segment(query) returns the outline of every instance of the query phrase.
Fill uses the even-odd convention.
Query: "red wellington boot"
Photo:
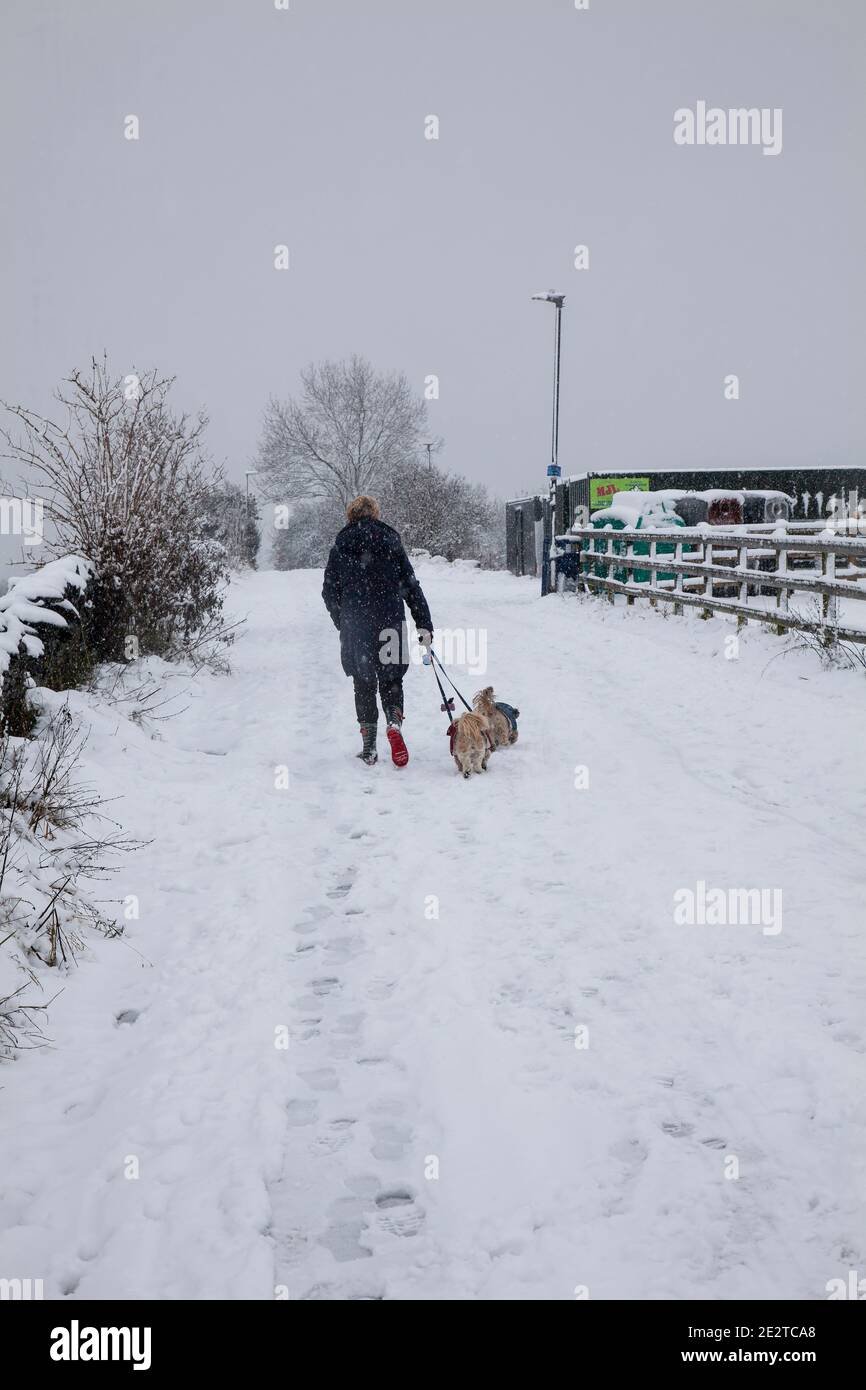
[[[386,731],[391,750],[392,761],[396,767],[404,767],[408,763],[409,753],[402,735],[401,728],[403,717],[400,712],[394,711],[389,718]]]

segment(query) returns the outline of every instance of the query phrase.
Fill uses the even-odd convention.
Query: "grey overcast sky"
[[[154,364],[177,377],[177,404],[209,411],[211,450],[236,478],[252,463],[265,398],[293,392],[308,360],[360,352],[382,367],[403,369],[420,392],[427,374],[439,376],[441,397],[430,405],[431,429],[446,438],[441,463],[492,486],[501,497],[542,485],[548,457],[553,310],[529,297],[548,286],[565,292],[561,440],[562,469],[863,463],[866,438],[864,326],[866,271],[866,3],[862,0],[592,0],[584,12],[570,0],[291,0],[288,12],[262,0],[2,0],[3,172],[1,397],[44,408],[61,376],[106,349],[118,374]],[[751,146],[676,146],[673,111],[703,101],[714,107],[783,108],[783,152],[774,158]],[[292,268],[274,270],[274,246],[288,244]],[[725,374],[740,375],[740,400],[724,399]],[[573,268],[575,245],[589,246],[589,270]],[[124,139],[124,118],[139,117],[140,140]],[[425,116],[440,119],[439,141],[425,140]]]

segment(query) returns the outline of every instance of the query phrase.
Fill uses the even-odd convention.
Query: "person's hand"
[[[420,643],[423,649],[422,659],[422,663],[426,665],[431,664],[431,657],[430,653],[432,644],[432,632],[425,630],[419,630],[418,635]]]

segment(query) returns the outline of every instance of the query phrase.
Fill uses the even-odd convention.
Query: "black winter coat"
[[[404,674],[409,662],[403,602],[407,602],[417,629],[433,632],[428,605],[397,532],[382,521],[365,517],[344,527],[337,535],[326,566],[322,596],[334,623],[340,632],[342,666],[347,676],[376,676],[389,671]]]

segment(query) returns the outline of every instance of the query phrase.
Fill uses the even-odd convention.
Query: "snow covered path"
[[[736,661],[724,659],[725,625],[560,598],[538,601],[535,583],[429,562],[418,567],[438,627],[485,629],[487,675],[454,674],[466,694],[487,683],[522,711],[519,745],[492,758],[488,774],[464,783],[453,771],[431,672],[415,667],[406,679],[409,768],[361,768],[349,685],[314,573],[253,575],[235,584],[233,606],[250,617],[227,679],[200,677],[160,741],[78,694],[71,701],[94,722],[87,775],[116,796],[125,830],[153,842],[126,862],[111,896],[138,895],[141,918],[79,968],[51,1012],[56,1049],[33,1052],[0,1073],[0,1276],[44,1278],[46,1297],[405,1298],[571,1299],[583,1287],[592,1298],[824,1298],[826,1281],[866,1267],[862,1236],[866,1143],[863,907],[862,683],[797,654],[768,664],[782,641],[748,630]],[[673,895],[702,881],[712,888],[782,888],[782,927],[677,925]]]

